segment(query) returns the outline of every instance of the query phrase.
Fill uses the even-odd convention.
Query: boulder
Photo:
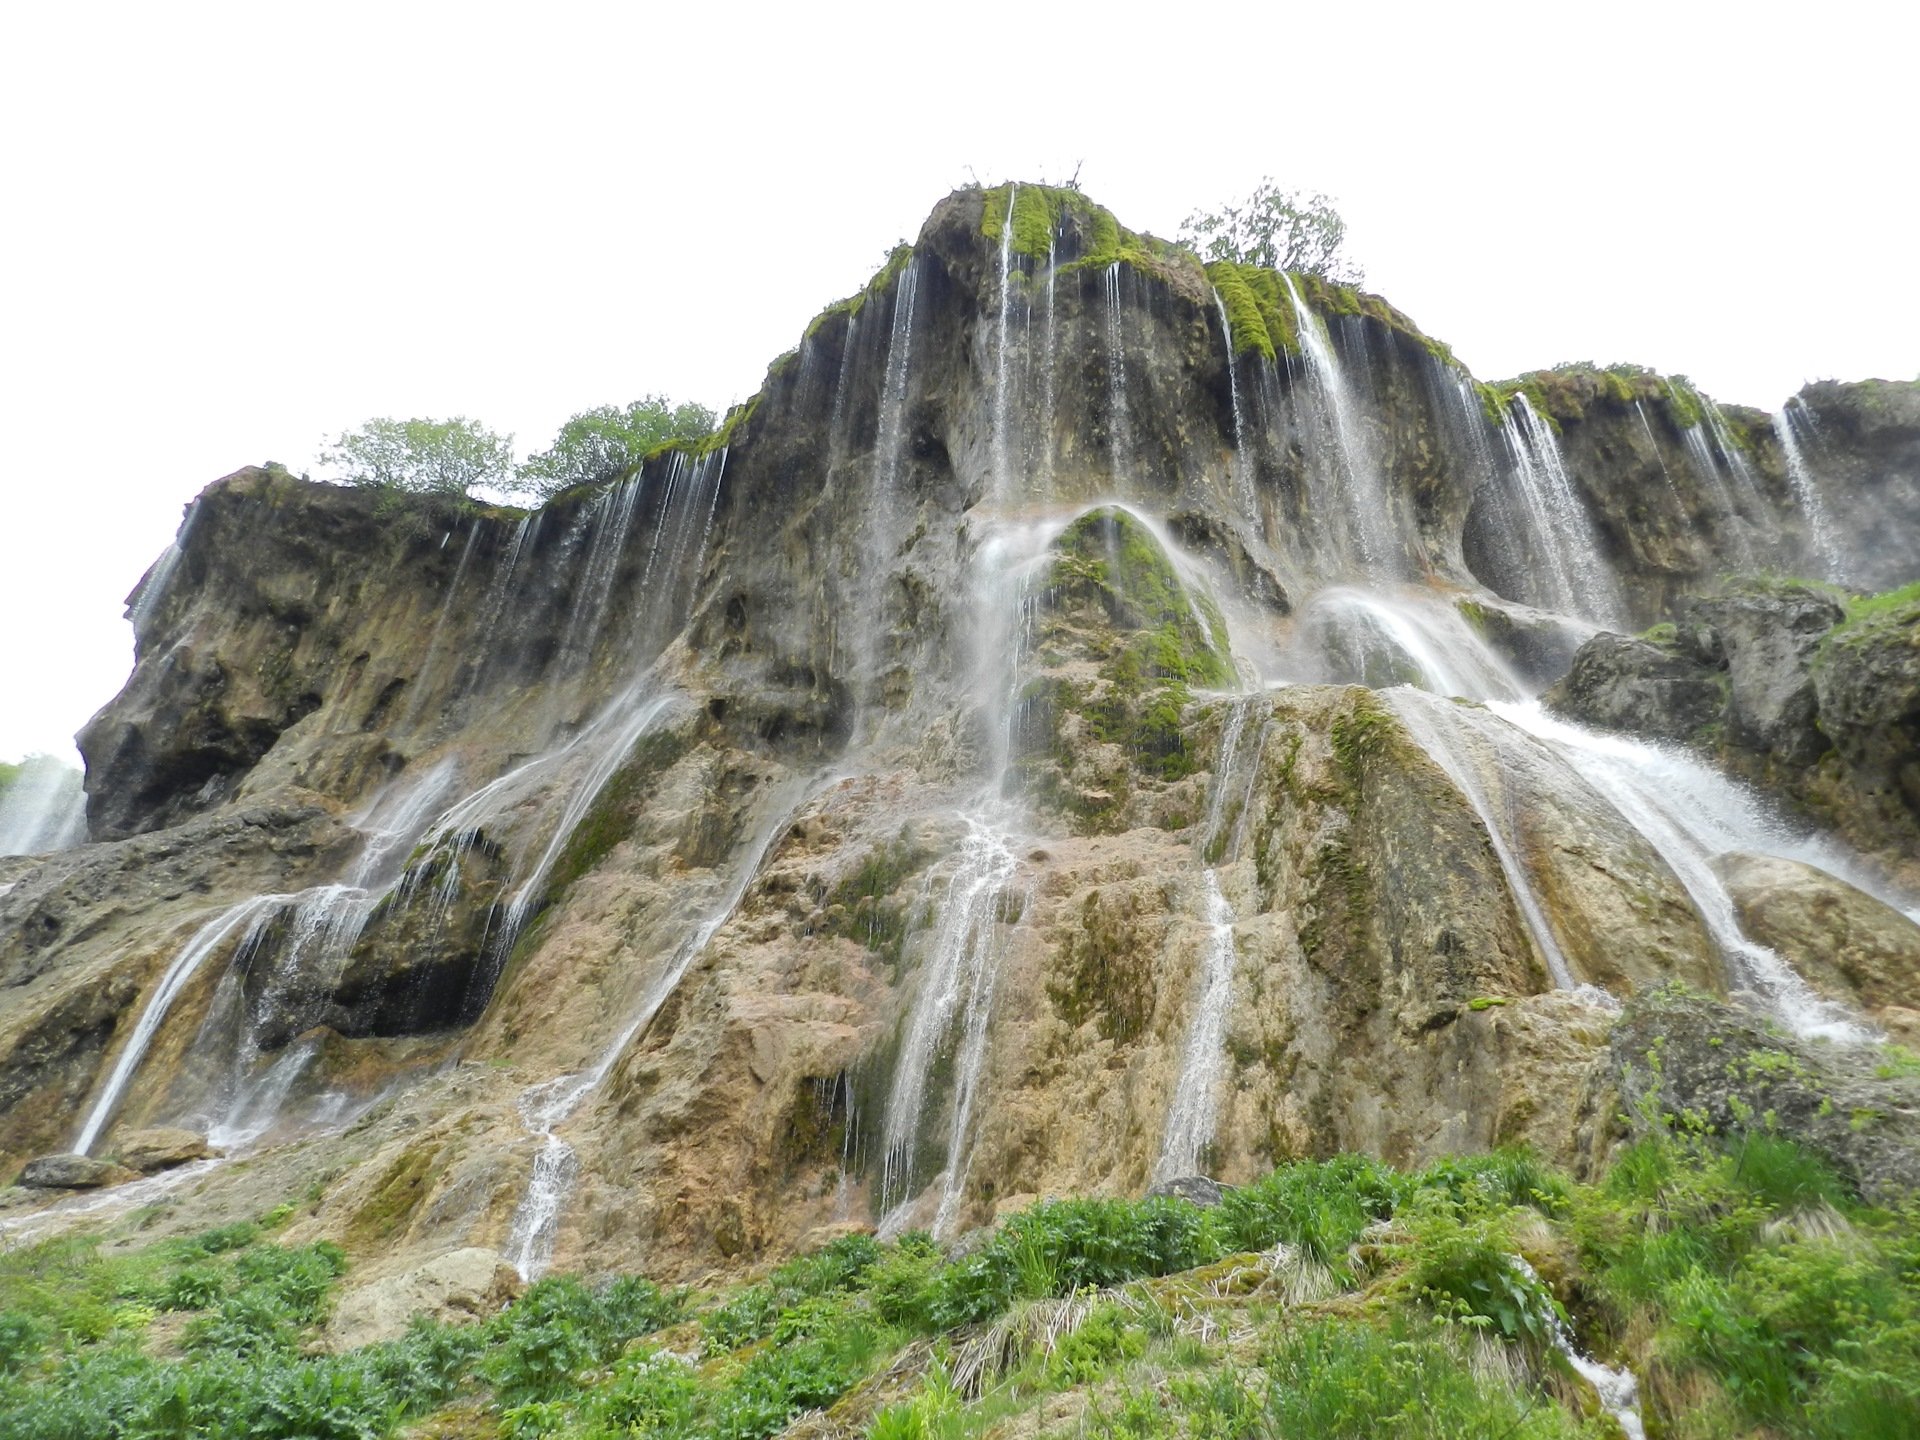
[[[1833,997],[1876,1012],[1887,1006],[1905,1006],[1920,995],[1920,924],[1854,886],[1811,865],[1773,856],[1733,853],[1718,857],[1712,864],[1732,898],[1743,929],[1754,940],[1775,950],[1812,984]]]
[[[1175,1198],[1185,1200],[1202,1208],[1213,1208],[1222,1202],[1227,1188],[1207,1177],[1194,1175],[1175,1177],[1155,1183],[1145,1193],[1146,1198]]]
[[[380,1278],[345,1293],[326,1328],[326,1343],[338,1352],[393,1338],[403,1333],[416,1315],[425,1315],[445,1323],[462,1323],[487,1318],[520,1294],[525,1285],[515,1270],[494,1250],[470,1246],[445,1253],[414,1268]]]
[[[1580,648],[1566,676],[1544,693],[1546,707],[1579,723],[1671,741],[1687,741],[1721,718],[1726,704],[1726,678],[1680,650],[1633,637],[1603,632]]]
[[[1676,1115],[1732,1139],[1756,1127],[1764,1115],[1767,1129],[1821,1154],[1865,1198],[1881,1204],[1901,1205],[1920,1192],[1920,1079],[1887,1062],[1882,1046],[1842,1045],[1791,1038],[1765,1014],[1665,986],[1630,999],[1611,1039],[1610,1056],[1617,1104],[1610,1107],[1632,1131],[1643,1131]]]
[[[111,1162],[73,1153],[59,1153],[38,1157],[27,1162],[16,1182],[23,1187],[43,1189],[89,1189],[121,1184],[136,1177],[136,1172]]]
[[[175,1127],[156,1127],[128,1132],[119,1138],[114,1157],[119,1164],[142,1174],[149,1174],[208,1158],[220,1153],[210,1147],[205,1137],[193,1131]]]

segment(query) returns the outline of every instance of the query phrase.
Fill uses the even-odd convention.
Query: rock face
[[[341,1308],[340,1341],[386,1333],[403,1308],[484,1309],[504,1294],[501,1268],[642,1266],[664,1280],[747,1266],[848,1228],[926,1226],[947,1238],[1048,1193],[1129,1193],[1203,1172],[1235,1185],[1288,1158],[1356,1148],[1408,1163],[1513,1141],[1580,1162],[1613,1139],[1620,1004],[1675,980],[1713,998],[1742,990],[1734,909],[1787,954],[1847,925],[1846,997],[1895,1023],[1897,966],[1861,904],[1780,915],[1660,815],[1665,778],[1570,738],[1523,701],[1587,641],[1560,692],[1591,719],[1751,755],[1761,778],[1876,787],[1879,826],[1907,802],[1906,695],[1891,622],[1838,611],[1822,590],[1696,603],[1666,642],[1594,635],[1602,621],[1643,623],[1732,563],[1795,567],[1821,538],[1772,429],[1649,376],[1580,371],[1489,390],[1385,302],[1311,278],[1200,264],[1066,191],[955,194],[864,292],[825,311],[720,435],[528,513],[380,499],[251,468],[210,486],[134,597],[135,675],[85,731],[92,844],[5,870],[0,903],[0,1154],[16,1160],[73,1144],[145,1161],[168,1149],[132,1132],[181,1125],[237,1156],[168,1193],[199,1221],[316,1193],[298,1237],[335,1239],[377,1279]],[[1886,537],[1913,536],[1910,457],[1894,423],[1841,424],[1854,391],[1821,392],[1800,469],[1872,492]],[[1598,591],[1539,582],[1544,558]]]
[[[1868,1011],[1905,1041],[1915,1038],[1912,1023],[1920,996],[1920,924],[1842,880],[1815,867],[1780,857],[1728,854],[1715,861],[1748,935],[1784,955],[1801,975],[1834,997]]]

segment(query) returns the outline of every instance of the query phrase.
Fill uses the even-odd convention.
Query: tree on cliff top
[[[1214,212],[1195,211],[1183,223],[1178,237],[1208,261],[1222,260],[1318,275],[1332,282],[1357,285],[1363,282],[1363,270],[1342,253],[1346,224],[1326,195],[1280,190],[1269,176],[1263,179],[1243,205],[1227,205]]]
[[[468,418],[395,420],[383,417],[370,420],[356,430],[343,433],[319,454],[322,463],[333,468],[343,483],[393,491],[464,496],[477,485],[511,489],[514,472],[512,436],[500,436]]]
[[[531,457],[521,466],[516,487],[543,500],[576,485],[605,482],[630,468],[662,444],[703,439],[712,433],[717,422],[714,412],[694,402],[675,404],[665,395],[648,395],[624,407],[604,404],[568,419],[551,448]]]

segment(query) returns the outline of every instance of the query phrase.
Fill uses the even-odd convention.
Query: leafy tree
[[[1195,212],[1182,223],[1179,238],[1208,260],[1222,260],[1318,275],[1335,283],[1360,284],[1364,278],[1362,269],[1341,253],[1345,238],[1345,222],[1325,194],[1280,190],[1269,176],[1263,179],[1243,205],[1227,205],[1214,212]]]
[[[518,489],[546,498],[573,486],[606,481],[627,469],[664,443],[702,439],[713,432],[717,419],[712,410],[691,401],[676,406],[664,395],[648,395],[624,407],[605,405],[577,414],[564,424],[552,447],[531,457],[519,468]]]
[[[512,436],[500,436],[468,418],[395,420],[383,417],[370,420],[354,431],[344,433],[319,456],[345,483],[401,492],[465,495],[475,486],[489,485],[505,489],[513,484]]]

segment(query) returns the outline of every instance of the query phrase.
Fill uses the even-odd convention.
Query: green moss
[[[659,775],[676,763],[689,749],[690,737],[679,731],[658,731],[642,737],[626,761],[607,782],[570,835],[550,871],[547,894],[557,896],[598,865],[612,849],[632,833],[643,805]]]
[[[912,903],[897,896],[905,879],[923,870],[933,855],[917,843],[910,827],[903,827],[898,836],[872,850],[852,873],[839,882],[826,896],[823,933],[850,937],[897,966],[912,925]]]
[[[1082,515],[1061,534],[1049,584],[1059,600],[1089,602],[1102,607],[1116,630],[1146,633],[1132,648],[1145,676],[1205,685],[1227,684],[1233,677],[1223,617],[1208,597],[1190,595],[1158,540],[1130,512],[1107,506]]]
[[[1008,217],[1009,191],[1012,195],[1012,253],[1042,260],[1052,251],[1057,227],[1063,214],[1071,210],[1086,214],[1106,214],[1079,192],[1062,188],[1023,183],[1016,185],[1003,185],[983,192],[982,236],[996,244],[1002,241]]]
[[[1479,996],[1469,1001],[1467,1007],[1472,1012],[1482,1012],[1494,1008],[1508,1005],[1513,1002],[1507,997]]]
[[[1117,1044],[1125,1044],[1141,1035],[1150,1021],[1157,996],[1156,969],[1158,950],[1142,935],[1139,898],[1129,890],[1095,890],[1086,896],[1058,967],[1048,982],[1048,995],[1058,1013],[1074,1027],[1094,1020],[1101,1036]]]

